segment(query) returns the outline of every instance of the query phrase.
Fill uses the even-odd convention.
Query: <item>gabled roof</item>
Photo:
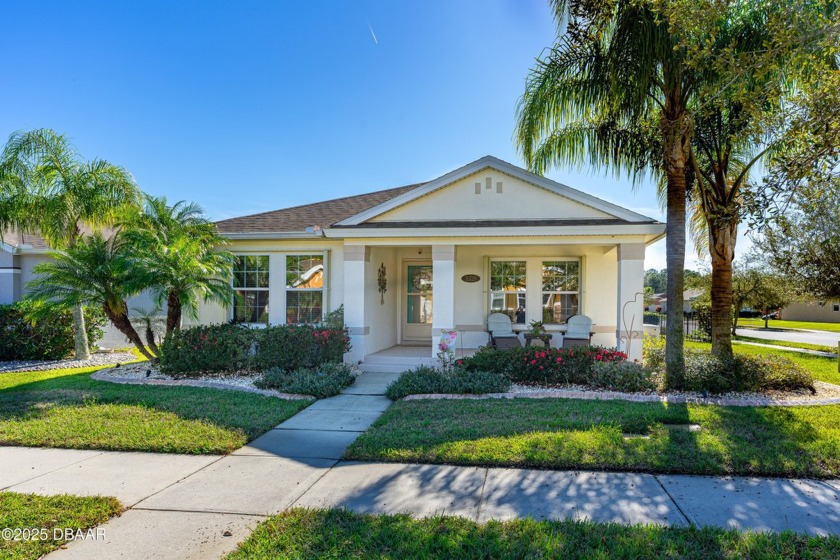
[[[581,204],[601,211],[615,218],[631,223],[653,223],[655,220],[573,188],[533,173],[492,156],[488,155],[462,167],[421,185],[414,189],[358,213],[341,221],[336,225],[347,226],[357,226],[400,206],[408,204],[417,199],[487,168],[491,168]]]
[[[365,194],[340,198],[299,206],[271,211],[223,220],[215,223],[220,233],[258,233],[281,232],[302,232],[312,226],[328,227],[338,222],[414,189],[421,184],[414,184]]]
[[[220,233],[244,238],[296,236],[313,233],[313,228],[347,231],[359,228],[395,228],[486,227],[517,226],[521,227],[576,226],[605,226],[658,224],[657,221],[573,188],[532,173],[512,164],[491,156],[486,156],[431,181],[358,195],[228,219],[215,222]],[[491,168],[539,188],[597,210],[607,215],[600,219],[545,220],[521,219],[496,223],[492,220],[467,220],[459,222],[425,221],[377,223],[371,220],[391,210],[407,204],[486,168]]]

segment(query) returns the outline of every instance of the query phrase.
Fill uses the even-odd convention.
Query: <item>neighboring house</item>
[[[701,288],[693,288],[684,291],[683,298],[684,296],[683,311],[686,313],[693,312],[693,303],[705,293]],[[659,294],[654,294],[651,303],[648,305],[647,310],[653,312],[659,312],[663,313],[667,312],[667,298],[665,293],[661,293]]]
[[[828,300],[824,301],[800,301],[794,302],[785,307],[781,313],[781,318],[785,320],[796,321],[838,323],[840,322],[840,301],[836,300]]]
[[[664,224],[489,156],[428,182],[225,220],[216,223],[220,232],[231,241],[229,249],[237,255],[233,281],[237,303],[231,311],[212,304],[201,307],[201,322],[239,321],[256,324],[317,322],[325,312],[343,306],[353,345],[347,360],[362,361],[367,355],[398,345],[427,347],[428,356],[434,355],[441,329],[460,330],[458,345],[472,349],[487,343],[486,320],[491,312],[507,313],[521,332],[532,321],[544,321],[549,332],[557,333],[552,344],[560,346],[567,318],[579,313],[592,317],[593,343],[628,348],[632,358],[641,358],[644,260],[646,246],[664,237]]]
[[[4,233],[0,245],[0,305],[13,303],[19,300],[27,294],[27,283],[36,276],[33,270],[36,265],[49,259],[50,249],[44,239],[34,234],[13,231]],[[96,344],[100,346],[110,348],[125,347],[130,345],[125,336],[109,323],[104,330],[103,338]],[[154,309],[154,304],[149,294],[145,293],[131,299],[127,302],[132,315],[132,310],[138,308],[149,310]]]

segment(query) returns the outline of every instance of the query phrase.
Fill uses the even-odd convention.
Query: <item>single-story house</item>
[[[533,320],[543,322],[555,346],[560,346],[568,317],[580,313],[592,318],[592,343],[625,349],[634,360],[642,357],[644,259],[646,246],[664,237],[665,224],[492,157],[488,156],[427,182],[219,221],[216,226],[230,241],[229,248],[237,257],[232,283],[237,298],[232,310],[208,303],[200,307],[199,323],[239,322],[254,325],[316,322],[342,305],[353,345],[347,361],[362,362],[366,356],[394,347],[412,347],[411,352],[434,357],[441,330],[459,330],[456,345],[468,350],[488,343],[487,316],[497,311],[509,315],[516,331],[526,331]],[[48,247],[39,236],[6,235],[0,253],[0,303],[11,303],[24,295],[34,266],[47,258]],[[125,339],[114,329],[110,329],[102,346],[125,346]],[[149,296],[142,294],[128,303],[133,307],[153,308]]]
[[[353,345],[348,361],[364,361],[366,356],[396,346],[426,347],[426,356],[434,356],[441,330],[459,330],[457,344],[468,350],[488,343],[487,316],[495,311],[509,315],[516,331],[526,331],[532,321],[541,321],[553,336],[552,345],[561,345],[568,317],[580,313],[592,318],[593,343],[623,348],[634,358],[641,358],[644,260],[646,246],[664,237],[665,224],[487,155],[432,181],[219,221],[216,226],[231,242],[229,249],[238,256],[232,282],[237,296],[234,310],[206,305],[201,311],[202,322],[238,321],[256,324],[304,323],[318,321],[323,314],[342,305]]]
[[[836,323],[840,322],[840,301],[836,300],[804,300],[800,301],[795,301],[786,306],[781,312],[781,318],[785,320],[796,321],[815,322]]]
[[[697,288],[693,288],[684,291],[683,296],[684,300],[683,305],[683,309],[684,313],[689,313],[693,311],[693,303],[704,294],[704,290]],[[659,312],[663,313],[667,312],[667,294],[665,293],[654,294],[647,310],[651,312]]]

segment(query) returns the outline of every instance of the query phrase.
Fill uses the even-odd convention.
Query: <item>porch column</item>
[[[345,355],[345,362],[356,363],[364,359],[366,353],[366,343],[370,331],[365,312],[365,291],[366,281],[370,260],[370,247],[362,245],[345,245],[344,250],[344,319],[348,328],[352,347],[349,353]]]
[[[641,360],[642,356],[643,320],[644,284],[644,267],[645,245],[641,243],[623,243],[618,245],[617,258],[617,318],[616,345],[619,350],[626,352],[631,360]]]
[[[433,273],[433,311],[432,334],[432,356],[436,356],[438,351],[437,347],[442,329],[454,330],[455,326],[455,315],[454,311],[455,299],[454,295],[455,289],[455,245],[432,245]]]

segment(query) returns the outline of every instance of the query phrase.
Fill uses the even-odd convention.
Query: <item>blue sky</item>
[[[428,180],[489,153],[521,166],[512,138],[516,104],[534,58],[553,41],[556,29],[544,0],[353,1],[49,2],[35,0],[5,4],[0,27],[0,52],[5,70],[0,95],[0,136],[18,130],[48,126],[71,137],[85,158],[101,157],[129,168],[146,192],[199,202],[214,220]],[[652,185],[644,184],[634,191],[628,181],[588,170],[559,169],[547,174],[552,178],[661,220]],[[646,266],[664,267],[663,243],[649,249]]]

